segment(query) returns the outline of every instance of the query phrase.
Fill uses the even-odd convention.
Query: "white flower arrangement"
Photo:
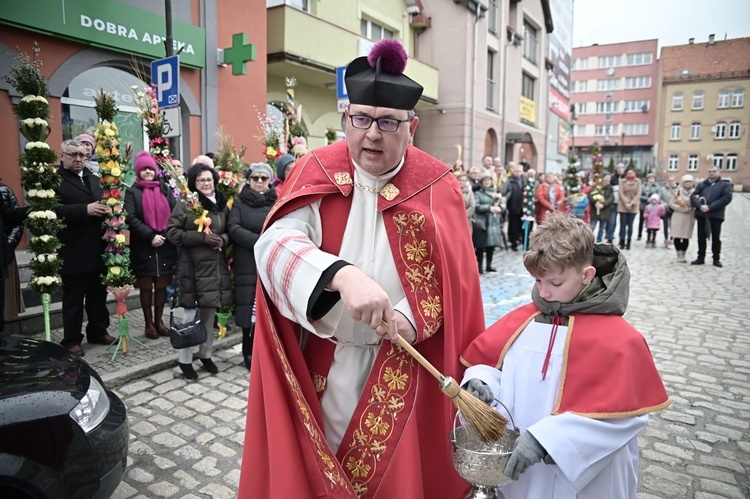
[[[38,211],[33,211],[29,213],[28,217],[36,219],[45,219],[54,220],[58,218],[55,212],[51,210],[40,210]]]
[[[42,285],[46,286],[55,285],[61,282],[59,278],[55,276],[39,276],[33,278],[31,282],[37,285]]]
[[[35,197],[39,198],[50,199],[55,197],[55,191],[51,189],[30,189],[27,194],[28,197]]]
[[[29,150],[35,148],[50,149],[50,146],[45,142],[28,142],[25,147],[26,150]]]
[[[46,98],[39,96],[31,95],[27,95],[21,99],[21,102],[31,102],[36,101],[41,102],[45,104],[49,104]]]
[[[36,257],[36,260],[41,263],[48,262],[53,262],[57,261],[57,255],[54,253],[51,253],[47,254],[41,254]]]
[[[39,118],[28,118],[20,121],[25,125],[30,127],[35,126],[45,126],[48,124],[46,120]]]
[[[39,236],[35,236],[31,239],[33,240],[37,240],[47,243],[53,239],[54,239],[52,236],[48,235],[43,235]]]

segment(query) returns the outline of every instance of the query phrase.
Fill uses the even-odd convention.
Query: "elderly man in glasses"
[[[419,121],[414,112],[423,87],[402,74],[408,57],[400,43],[391,39],[378,42],[367,57],[356,58],[347,68],[345,78],[350,104],[346,112],[346,140],[315,150],[300,159],[285,182],[285,192],[270,212],[255,250],[262,287],[256,295],[257,315],[246,434],[239,498],[353,497],[369,491],[377,497],[457,497],[468,487],[451,468],[448,432],[452,424],[452,401],[441,392],[437,381],[394,341],[397,334],[410,343],[440,371],[455,377],[463,373],[458,361],[460,352],[484,327],[477,268],[466,264],[474,259],[461,189],[448,166],[411,145]]]
[[[107,292],[100,277],[104,270],[102,256],[105,246],[103,235],[102,221],[107,209],[100,201],[102,193],[98,177],[85,168],[86,152],[84,144],[75,140],[66,140],[62,145],[62,164],[59,170],[62,181],[56,192],[61,202],[56,213],[64,219],[65,229],[58,234],[63,247],[58,251],[63,263],[60,273],[62,280],[62,305],[64,336],[61,344],[73,353],[83,356],[85,351],[81,344],[82,339],[83,313],[85,308],[88,319],[85,333],[88,343],[108,345],[116,340],[106,332],[110,323],[106,300]]]

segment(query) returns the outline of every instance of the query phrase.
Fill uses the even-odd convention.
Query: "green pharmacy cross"
[[[247,34],[243,33],[239,33],[232,36],[232,46],[224,50],[224,64],[232,64],[232,75],[245,75],[247,72],[247,61],[254,61],[256,58],[256,46],[247,42]]]

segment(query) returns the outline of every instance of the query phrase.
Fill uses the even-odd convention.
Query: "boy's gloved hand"
[[[519,436],[514,445],[514,449],[503,472],[505,475],[513,480],[517,480],[523,472],[524,472],[531,466],[542,460],[547,454],[545,450],[532,434],[527,431]]]
[[[494,396],[492,391],[489,386],[478,378],[472,378],[464,385],[464,389],[466,389],[468,393],[476,397],[484,403],[489,404],[494,400]]]

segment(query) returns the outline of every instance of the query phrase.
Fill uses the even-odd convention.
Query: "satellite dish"
[[[607,74],[610,76],[614,75],[615,71],[615,69],[614,68],[610,68],[607,70]]]

